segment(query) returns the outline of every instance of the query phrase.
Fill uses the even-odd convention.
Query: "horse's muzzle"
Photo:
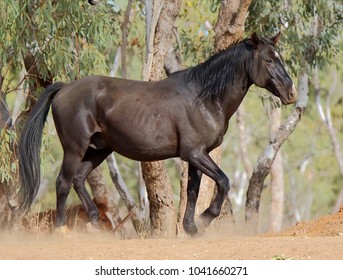
[[[291,89],[284,95],[280,96],[280,98],[283,104],[286,105],[292,104],[296,102],[298,98],[298,94],[296,89],[294,85],[295,84],[293,84]]]
[[[291,91],[288,94],[288,104],[292,104],[296,102],[298,98],[298,94],[296,89],[293,83]]]

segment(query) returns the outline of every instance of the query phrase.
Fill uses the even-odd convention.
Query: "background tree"
[[[164,61],[167,53],[171,45],[174,23],[180,8],[180,1],[155,1],[151,2],[146,0],[147,20],[147,58],[145,66],[143,70],[143,80],[160,80],[163,78]],[[175,213],[172,188],[164,163],[160,162],[142,162],[142,169],[143,175],[147,188],[150,205],[150,216],[153,236],[164,237],[173,237],[175,233],[176,218]],[[151,18],[148,17],[151,12]]]

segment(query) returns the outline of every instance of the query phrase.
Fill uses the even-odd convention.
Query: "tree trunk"
[[[282,228],[283,217],[284,201],[284,175],[282,161],[282,155],[281,150],[279,150],[271,167],[270,176],[271,174],[271,204],[270,209],[269,232],[279,232]],[[270,120],[270,139],[273,139],[275,134],[279,128],[281,124],[281,108],[275,108],[271,110],[269,118]]]
[[[104,210],[106,214],[108,219],[111,221],[113,229],[117,227],[121,222],[122,220],[119,215],[119,210],[117,206],[119,201],[118,197],[116,197],[116,193],[107,187],[104,180],[102,173],[102,167],[100,166],[95,169],[88,175],[87,180],[92,191],[94,198],[98,205],[102,205],[106,208]],[[120,229],[120,235],[122,236],[126,234],[122,226]]]
[[[178,237],[184,237],[185,233],[184,229],[183,228],[183,221],[186,208],[187,200],[187,194],[188,174],[188,163],[183,161],[181,161],[180,165],[181,169],[180,176],[180,201],[177,218],[177,233]]]
[[[14,221],[16,221],[18,215],[17,214],[15,210],[17,205],[17,203],[15,199],[15,188],[10,184],[6,183],[6,181],[2,182],[0,180],[0,229],[10,229],[12,226]]]
[[[332,123],[331,115],[330,102],[331,95],[332,95],[337,84],[337,71],[336,69],[333,75],[334,79],[332,83],[331,87],[326,96],[326,109],[324,110],[321,102],[320,95],[321,90],[318,72],[318,69],[315,69],[314,74],[314,85],[316,97],[316,103],[321,119],[325,126],[329,134],[331,141],[333,149],[338,165],[341,176],[343,179],[343,154],[342,149],[340,143],[338,139],[337,133]],[[343,207],[343,184],[342,189],[339,194],[337,198],[336,202],[332,210],[332,214],[338,212],[341,207]]]
[[[127,78],[126,59],[126,52],[128,33],[128,26],[130,22],[130,16],[132,8],[132,1],[134,0],[128,0],[127,10],[126,10],[125,14],[124,19],[121,25],[122,37],[122,43],[120,47],[121,51],[122,71],[122,78]]]
[[[202,212],[208,208],[217,192],[215,182],[209,177],[205,175],[203,175],[201,181],[201,183],[198,197],[195,209],[195,217],[198,217]],[[220,165],[221,155],[221,146],[213,150],[210,154],[211,158],[215,161],[217,165]]]
[[[253,167],[251,162],[249,158],[248,145],[248,137],[249,137],[246,130],[245,121],[245,114],[244,103],[242,103],[239,107],[237,111],[237,122],[239,139],[240,151],[240,156],[246,173],[247,173],[248,177],[250,177],[253,171]]]
[[[148,204],[142,196],[143,196],[140,192],[139,196],[140,200],[139,199],[139,204],[137,204],[128,189],[122,177],[120,172],[115,158],[113,153],[106,158],[107,163],[109,168],[111,178],[116,188],[128,211],[132,221],[134,227],[137,233],[141,236],[146,235],[146,232],[148,232],[148,225],[146,212],[149,208]],[[138,187],[141,189],[141,186]]]
[[[150,0],[146,0],[147,18],[147,60],[143,71],[144,80],[159,80],[163,78],[162,75],[165,57],[171,45],[174,23],[179,11],[181,1],[166,1],[158,0],[154,1],[153,8]],[[175,237],[175,231],[176,219],[174,207],[172,187],[166,171],[166,167],[162,161],[156,162],[142,162],[142,169],[143,177],[145,181],[150,204],[150,217],[153,237]]]
[[[214,44],[216,52],[225,49],[229,46],[239,41],[243,38],[245,18],[246,18],[248,9],[251,3],[251,0],[222,0],[218,20],[214,28],[215,34],[215,42]]]

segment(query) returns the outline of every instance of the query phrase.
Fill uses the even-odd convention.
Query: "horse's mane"
[[[199,101],[203,101],[209,98],[213,100],[213,101],[221,99],[222,95],[226,93],[229,87],[233,85],[236,73],[237,74],[243,73],[246,61],[248,61],[253,47],[246,39],[226,49],[215,54],[205,62],[184,71],[187,79],[196,83],[199,87],[198,97]]]

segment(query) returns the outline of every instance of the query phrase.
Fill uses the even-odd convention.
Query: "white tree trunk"
[[[282,228],[283,217],[284,201],[284,175],[282,161],[282,154],[281,150],[279,150],[271,167],[271,172],[270,170],[271,178],[271,202],[270,209],[269,232],[279,232]],[[275,134],[279,128],[281,124],[281,108],[275,108],[271,110],[269,118],[270,118],[270,138],[273,139]]]
[[[341,146],[338,139],[337,133],[333,125],[331,117],[330,100],[333,93],[337,84],[337,71],[335,70],[333,74],[334,79],[332,83],[331,87],[326,97],[326,106],[325,111],[322,105],[320,95],[321,90],[320,87],[320,82],[318,73],[318,69],[315,69],[314,74],[314,84],[316,96],[316,103],[321,119],[325,126],[329,134],[334,152],[339,168],[342,179],[343,177],[343,154]],[[335,204],[332,211],[334,213],[338,212],[341,207],[343,207],[343,183],[342,185],[342,190],[338,196]]]

